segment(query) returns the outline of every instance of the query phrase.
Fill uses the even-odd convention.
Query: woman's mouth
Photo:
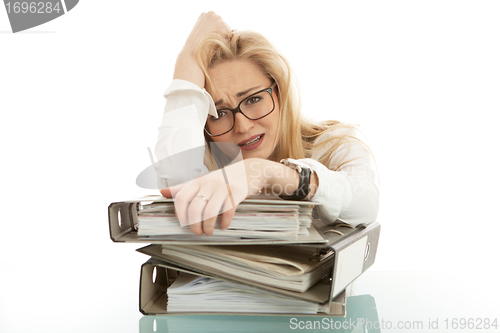
[[[262,135],[259,135],[253,139],[243,144],[239,144],[239,147],[243,150],[250,150],[255,149],[258,147],[259,147],[263,140],[264,134],[260,134]]]

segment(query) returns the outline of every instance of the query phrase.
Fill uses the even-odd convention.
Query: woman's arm
[[[317,152],[309,159],[299,160],[310,166],[318,176],[318,184],[315,195],[311,197],[311,200],[324,203],[316,208],[320,218],[327,222],[333,222],[338,219],[353,225],[375,222],[379,208],[379,192],[377,175],[374,161],[371,153],[363,143],[353,138],[348,138],[334,153],[329,156],[325,165],[317,161],[324,156],[328,147]],[[319,138],[317,142],[330,139],[331,132]],[[355,135],[355,130],[348,134]]]
[[[208,114],[216,116],[216,110],[211,97],[204,89],[204,75],[196,60],[195,51],[201,39],[208,33],[221,30],[231,35],[230,27],[216,13],[210,12],[201,14],[181,51],[178,56],[174,71],[174,79],[165,93],[166,102],[162,120],[159,130],[155,153],[158,162],[155,167],[160,183],[165,187],[191,180],[208,172],[203,162],[203,152],[205,143],[203,133],[203,128]],[[190,163],[186,163],[184,158],[188,158]]]
[[[175,209],[181,225],[189,225],[191,230],[198,235],[205,234],[209,237],[213,232],[218,214],[222,210],[220,227],[224,231],[230,224],[238,204],[248,197],[256,194],[265,189],[279,195],[289,195],[296,191],[299,184],[299,176],[297,171],[285,165],[264,159],[256,158],[249,158],[205,175],[190,182],[162,190],[161,194],[168,198],[175,197]],[[314,174],[311,178],[311,197],[316,192],[317,184],[317,178]]]
[[[204,233],[208,236],[212,234],[218,213],[222,210],[221,229],[225,229],[230,225],[237,205],[246,198],[265,189],[279,195],[289,195],[299,187],[299,176],[297,171],[285,165],[264,159],[250,158],[193,180],[189,183],[162,190],[162,195],[175,198],[176,211],[182,225],[188,225],[195,234],[200,235]],[[326,166],[314,159],[302,159],[298,161],[310,166],[313,171],[310,183],[310,194],[305,198],[324,203],[317,208],[321,218],[326,221],[333,222],[339,218],[346,222],[354,225],[373,222],[378,212],[378,188],[370,152],[359,142],[354,140],[339,147],[330,157]]]
[[[219,32],[221,31],[227,34],[228,38],[232,37],[231,28],[225,23],[221,17],[213,12],[210,12],[201,14],[187,39],[185,44],[177,59],[174,71],[174,79],[182,79],[193,83],[197,85],[202,89],[205,87],[205,77],[203,72],[199,66],[196,57],[196,51],[201,41],[208,33],[216,31]]]

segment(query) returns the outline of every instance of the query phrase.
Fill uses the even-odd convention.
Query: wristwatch
[[[292,159],[283,159],[279,162],[290,167],[296,170],[299,174],[300,178],[298,187],[296,191],[290,195],[279,195],[280,198],[287,200],[304,200],[310,192],[310,182],[311,170],[309,166],[296,160]]]

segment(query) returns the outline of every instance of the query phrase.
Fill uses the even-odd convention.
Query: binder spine
[[[167,268],[158,265],[158,260],[151,258],[141,266],[139,293],[139,309],[142,314],[147,315],[167,313],[167,297],[166,290],[171,283],[169,283]]]
[[[377,250],[380,231],[380,224],[374,222],[362,228],[359,228],[351,234],[349,238],[341,239],[332,246],[335,253],[335,258],[332,275],[333,279],[332,281],[331,296],[332,299],[339,294],[360,275],[368,269],[374,263]]]
[[[125,241],[121,238],[125,235],[129,233],[136,228],[135,224],[137,212],[137,203],[117,202],[109,205],[108,210],[108,218],[109,224],[110,238],[115,242],[123,242]]]

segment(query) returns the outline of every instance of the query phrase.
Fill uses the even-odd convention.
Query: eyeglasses
[[[272,113],[275,107],[274,98],[273,100],[272,91],[276,85],[276,81],[271,87],[259,91],[251,95],[240,102],[236,109],[231,109],[228,108],[217,110],[218,119],[210,115],[207,120],[205,127],[205,130],[208,135],[212,137],[223,135],[231,131],[234,127],[236,113],[240,112],[247,118],[251,120],[255,120],[263,118]]]

